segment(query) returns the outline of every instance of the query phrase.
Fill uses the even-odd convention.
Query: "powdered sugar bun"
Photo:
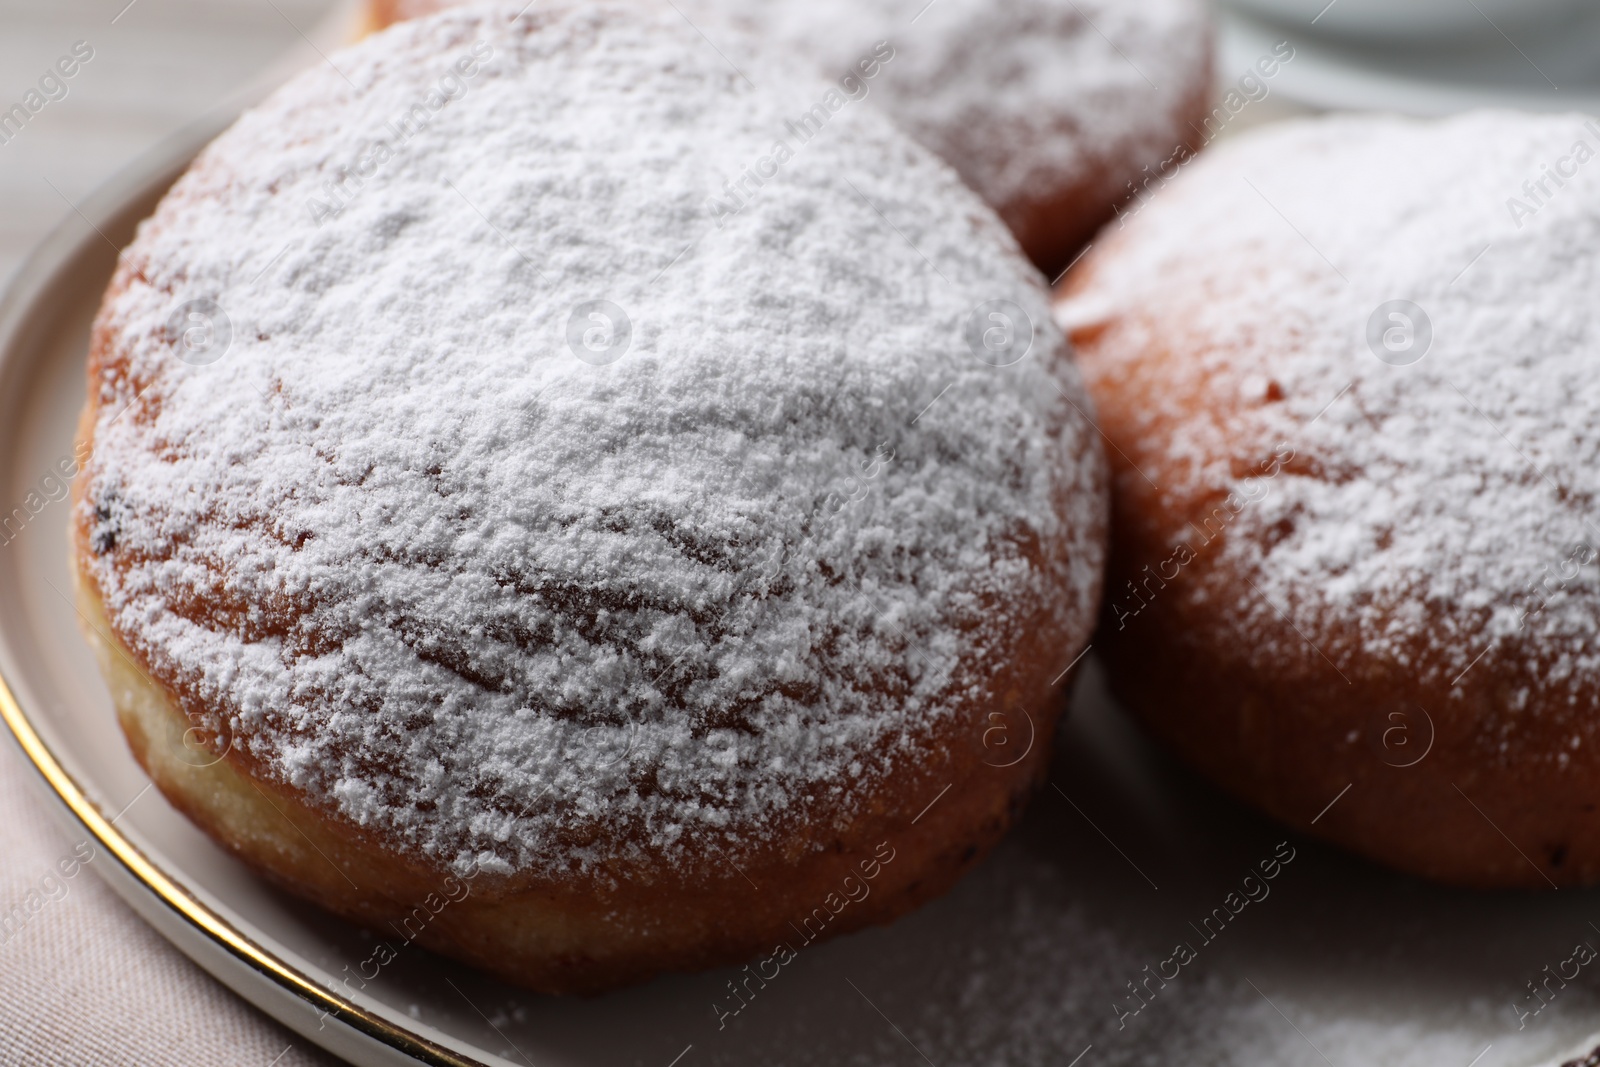
[[[721,27],[731,23],[817,65],[850,96],[882,110],[951,165],[1001,216],[1039,267],[1054,278],[1122,202],[1172,158],[1203,142],[1211,88],[1211,29],[1201,0],[770,0],[675,0],[677,7],[759,81],[759,64],[747,62]],[[462,0],[370,0],[377,26],[438,10]]]
[[[1412,872],[1471,885],[1576,885],[1600,881],[1600,512],[1600,388],[1593,373],[1600,333],[1591,294],[1600,263],[1600,121],[1496,111],[1431,123],[1380,117],[1333,118],[1265,128],[1201,159],[1091,252],[1066,282],[1057,313],[1075,343],[1113,451],[1116,536],[1102,639],[1121,696],[1179,751],[1221,783],[1290,823]]]
[[[125,251],[95,328],[84,429],[93,446],[74,515],[81,594],[130,743],[167,796],[254,866],[334,910],[370,922],[399,922],[425,899],[451,899],[419,939],[545,991],[585,990],[770,950],[822,907],[827,934],[890,918],[943,889],[1005,828],[1044,761],[1058,697],[1050,683],[1084,644],[1097,604],[1107,509],[1102,459],[1044,289],[996,217],[941,163],[868,110],[840,118],[837,135],[775,160],[785,116],[827,88],[770,60],[754,89],[669,7],[556,0],[526,9],[518,2],[444,12],[370,38],[282,88],[205,150]],[[717,224],[700,206],[730,176],[751,165],[769,174],[746,208]]]

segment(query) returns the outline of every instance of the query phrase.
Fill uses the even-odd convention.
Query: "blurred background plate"
[[[1297,53],[1268,84],[1271,93],[1307,108],[1395,111],[1419,115],[1441,115],[1476,107],[1514,107],[1532,110],[1600,111],[1600,4],[1567,0],[1333,0],[1229,0],[1219,8],[1218,78],[1228,87],[1279,41],[1288,40]]]

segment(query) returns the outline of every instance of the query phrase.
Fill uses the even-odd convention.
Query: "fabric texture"
[[[144,923],[95,873],[95,867],[114,861],[82,839],[69,838],[52,816],[30,769],[8,739],[0,753],[0,1065],[111,1067],[137,1063],[143,1067],[330,1067],[338,1062],[256,1010],[211,977]]]

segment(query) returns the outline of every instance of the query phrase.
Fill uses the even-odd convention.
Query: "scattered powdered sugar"
[[[1153,169],[1196,131],[1174,131],[1175,115],[1209,84],[1209,28],[1205,6],[1195,0],[754,0],[674,0],[683,13],[720,45],[759,83],[762,69],[741,54],[737,38],[728,40],[721,24],[730,22],[817,65],[828,78],[851,80],[905,130],[952,164],[967,183],[1012,222],[1012,212],[1048,201],[1066,188],[1086,188],[1107,207],[1132,191],[1144,166]],[[889,42],[894,54],[880,75],[863,83],[856,68],[879,41]],[[445,0],[399,0],[399,14],[416,14],[439,9]]]
[[[1540,1002],[1524,983],[1595,935],[1587,924],[1595,893],[1501,894],[1461,892],[1381,869],[1332,847],[1298,839],[1181,772],[1110,701],[1092,655],[1078,683],[1050,777],[1062,790],[1045,789],[1016,830],[946,896],[896,923],[809,949],[726,1030],[684,1031],[676,1049],[693,1040],[695,1061],[716,1067],[773,1062],[795,1067],[932,1063],[942,1067],[1232,1067],[1267,1063],[1284,1067],[1553,1067],[1590,1048],[1600,989],[1590,971],[1544,988],[1545,1007],[1522,1027],[1514,1005]],[[540,1004],[515,1040],[538,1063],[538,1037],[571,1007]],[[699,1008],[697,990],[656,1008],[661,1018],[688,1019]],[[1270,880],[1260,860],[1291,855]],[[596,1006],[594,1020],[639,1002]],[[611,1062],[629,1062],[631,1049],[607,1047]],[[706,977],[706,987],[720,989],[731,970]],[[1227,904],[1230,889],[1249,892],[1248,903]],[[1194,953],[1178,966],[1180,944]],[[576,1032],[591,1042],[593,1023]]]
[[[1484,656],[1452,693],[1473,700],[1474,684],[1501,685],[1510,723],[1533,696],[1546,710],[1574,704],[1600,664],[1600,551],[1600,381],[1594,371],[1600,336],[1593,298],[1600,258],[1600,124],[1576,115],[1546,116],[1496,112],[1425,123],[1384,117],[1329,118],[1262,129],[1203,157],[1128,226],[1100,244],[1058,308],[1058,320],[1073,333],[1112,324],[1085,370],[1092,382],[1125,380],[1137,355],[1153,345],[1172,354],[1136,390],[1147,409],[1125,411],[1127,449],[1172,508],[1228,506],[1220,580],[1192,582],[1160,594],[1219,599],[1227,643],[1243,657],[1295,654],[1329,677],[1308,640],[1351,677],[1396,672],[1446,686]],[[1249,477],[1282,443],[1295,455],[1277,476]],[[1132,493],[1153,493],[1136,472],[1122,472],[1122,486]],[[1226,585],[1241,569],[1260,589]],[[1168,534],[1194,540],[1193,528]]]
[[[130,245],[100,322],[114,346],[95,383],[100,410],[84,505],[96,555],[88,562],[117,631],[194,718],[228,735],[262,775],[436,863],[547,871],[637,857],[693,857],[852,814],[874,785],[925,756],[924,726],[980,701],[1025,627],[1082,633],[1092,616],[1102,562],[1103,476],[1077,373],[1064,361],[1043,288],[998,221],[939,162],[870,113],[848,114],[785,160],[744,211],[720,226],[702,207],[728,176],[771,151],[787,117],[825,88],[767,59],[755,90],[670,7],[551,1],[525,10],[520,2],[448,11],[369,39],[291,82],[208,148]],[[1033,320],[1029,355],[1002,369],[979,362],[964,337],[974,306],[1007,299]],[[214,301],[233,338],[225,355],[203,366],[183,361],[171,314],[188,300]]]

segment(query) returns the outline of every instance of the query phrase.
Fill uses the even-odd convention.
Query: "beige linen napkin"
[[[38,784],[7,736],[0,762],[0,1064],[165,1067],[306,1067],[336,1062],[235,996],[150,929],[94,873],[95,866],[109,861],[85,840],[66,836],[46,807]]]

